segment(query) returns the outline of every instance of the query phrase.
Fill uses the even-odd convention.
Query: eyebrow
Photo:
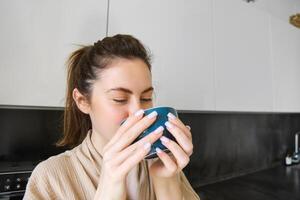
[[[106,93],[113,91],[121,91],[129,94],[133,94],[134,93],[130,90],[126,88],[120,87],[116,87],[118,88],[113,88],[106,91]],[[152,91],[155,89],[152,87],[150,87],[146,89],[142,92],[143,93],[141,94],[146,93],[150,91]]]

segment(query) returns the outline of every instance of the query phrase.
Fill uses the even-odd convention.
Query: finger
[[[163,136],[159,139],[161,139],[163,145],[167,147],[169,149],[176,159],[177,163],[179,168],[182,169],[189,163],[190,159],[189,157],[179,145],[175,142]]]
[[[124,121],[119,130],[122,132],[125,132],[131,127],[139,120],[144,116],[144,111],[145,110],[141,109],[139,110],[132,115],[130,116]]]
[[[161,126],[151,133],[147,135],[147,136],[140,140],[138,142],[131,145],[126,148],[119,153],[118,154],[112,162],[117,165],[118,165],[121,163],[131,155],[133,151],[140,147],[148,142],[150,142],[150,144],[152,144],[159,139],[162,136],[164,128]]]
[[[157,116],[157,112],[155,111],[144,117],[134,125],[130,128],[124,133],[121,136],[111,148],[112,148],[114,152],[116,152],[120,151],[132,143],[139,135],[155,121]]]
[[[193,146],[191,138],[188,138],[187,135],[184,134],[182,130],[175,125],[169,122],[166,122],[165,124],[168,131],[174,136],[176,140],[186,153],[190,156],[193,152]]]
[[[164,130],[163,126],[161,126],[159,127],[155,130],[146,136],[135,143],[132,145],[139,145],[148,141],[152,144],[160,138],[163,134],[163,130]]]
[[[124,132],[125,132],[131,127],[139,120],[141,119],[144,113],[144,110],[141,109],[134,114],[127,118],[126,120],[120,127],[116,133],[111,139],[106,146],[108,146],[105,148],[109,148],[110,145],[115,143],[121,136]]]
[[[126,159],[131,155],[132,155],[137,148],[138,146],[135,145],[131,145],[119,153],[116,154],[113,159],[112,162],[114,165],[118,166]]]
[[[151,149],[151,145],[150,143],[146,143],[141,147],[136,149],[134,153],[119,166],[119,168],[120,172],[124,174],[128,173],[131,169],[137,165],[140,161],[144,159],[144,157],[148,154]]]
[[[172,173],[175,173],[176,172],[178,167],[177,166],[176,162],[174,162],[170,156],[165,152],[161,150],[161,149],[157,147],[156,150],[158,156],[161,160],[166,168]]]
[[[168,120],[176,125],[190,138],[192,138],[192,136],[189,128],[183,124],[183,122],[178,118],[171,113],[168,113]]]

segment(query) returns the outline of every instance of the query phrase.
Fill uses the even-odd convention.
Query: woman
[[[62,146],[70,146],[74,148],[61,154],[52,157],[42,162],[34,169],[27,186],[24,199],[83,199],[114,200],[128,199],[141,200],[168,199],[172,200],[181,199],[191,200],[199,199],[181,170],[188,164],[193,147],[190,128],[186,126],[177,118],[169,114],[168,130],[174,135],[178,144],[162,136],[163,129],[159,128],[138,142],[131,144],[133,140],[155,121],[157,113],[154,112],[144,117],[143,110],[153,106],[152,97],[153,91],[151,75],[151,68],[149,55],[138,39],[128,35],[116,35],[112,37],[107,37],[91,46],[82,47],[70,56],[68,66],[67,93],[64,120],[64,136],[58,144]],[[158,149],[158,159],[144,160],[145,155],[149,152],[151,144],[159,139],[172,152],[172,156]],[[127,118],[126,122],[120,126],[121,122]]]

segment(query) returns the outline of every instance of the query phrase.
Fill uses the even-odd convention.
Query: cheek
[[[123,120],[127,117],[127,113],[121,109],[112,105],[111,105],[103,100],[98,102],[102,102],[103,103],[94,104],[92,108],[93,112],[94,124],[100,131],[101,132],[109,133],[114,132],[118,129],[122,121]]]
[[[122,121],[127,118],[126,112],[123,112],[122,109],[118,109],[107,105],[108,106],[104,106],[98,107],[98,112],[94,112],[93,119],[93,128],[97,130],[97,132],[101,133],[107,140],[110,140],[114,135],[119,128]]]
[[[101,109],[101,116],[102,122],[100,123],[104,126],[110,127],[110,130],[113,132],[117,131],[117,130],[120,126],[122,121],[128,117],[128,112],[125,108],[107,103],[107,104],[101,106],[101,108],[99,108],[99,112]]]
[[[115,125],[118,126],[126,116],[126,112],[121,109],[120,108],[120,107],[113,105],[107,99],[103,98],[99,99],[97,100],[99,101],[94,101],[94,102],[92,109],[94,111],[95,111],[98,122],[99,123],[103,124],[103,123],[110,127]],[[96,102],[98,102],[99,103],[94,103]]]
[[[128,117],[128,115],[126,111],[122,111],[122,109],[118,108],[111,108],[108,115],[110,115],[111,120],[118,126],[120,125],[122,121]]]

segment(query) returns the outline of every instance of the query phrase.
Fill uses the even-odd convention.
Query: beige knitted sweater
[[[102,157],[96,150],[91,141],[91,133],[89,130],[87,136],[81,144],[73,149],[51,157],[37,165],[29,179],[24,197],[25,200],[38,200],[42,199],[53,200],[57,199],[60,200],[76,200],[93,200],[97,189],[100,174]],[[134,200],[156,200],[151,180],[148,171],[148,166],[147,161],[144,160],[128,174],[126,181],[127,187],[127,199]],[[181,171],[179,178],[182,184],[182,189],[185,200],[199,200],[198,196],[194,191],[184,174]]]

